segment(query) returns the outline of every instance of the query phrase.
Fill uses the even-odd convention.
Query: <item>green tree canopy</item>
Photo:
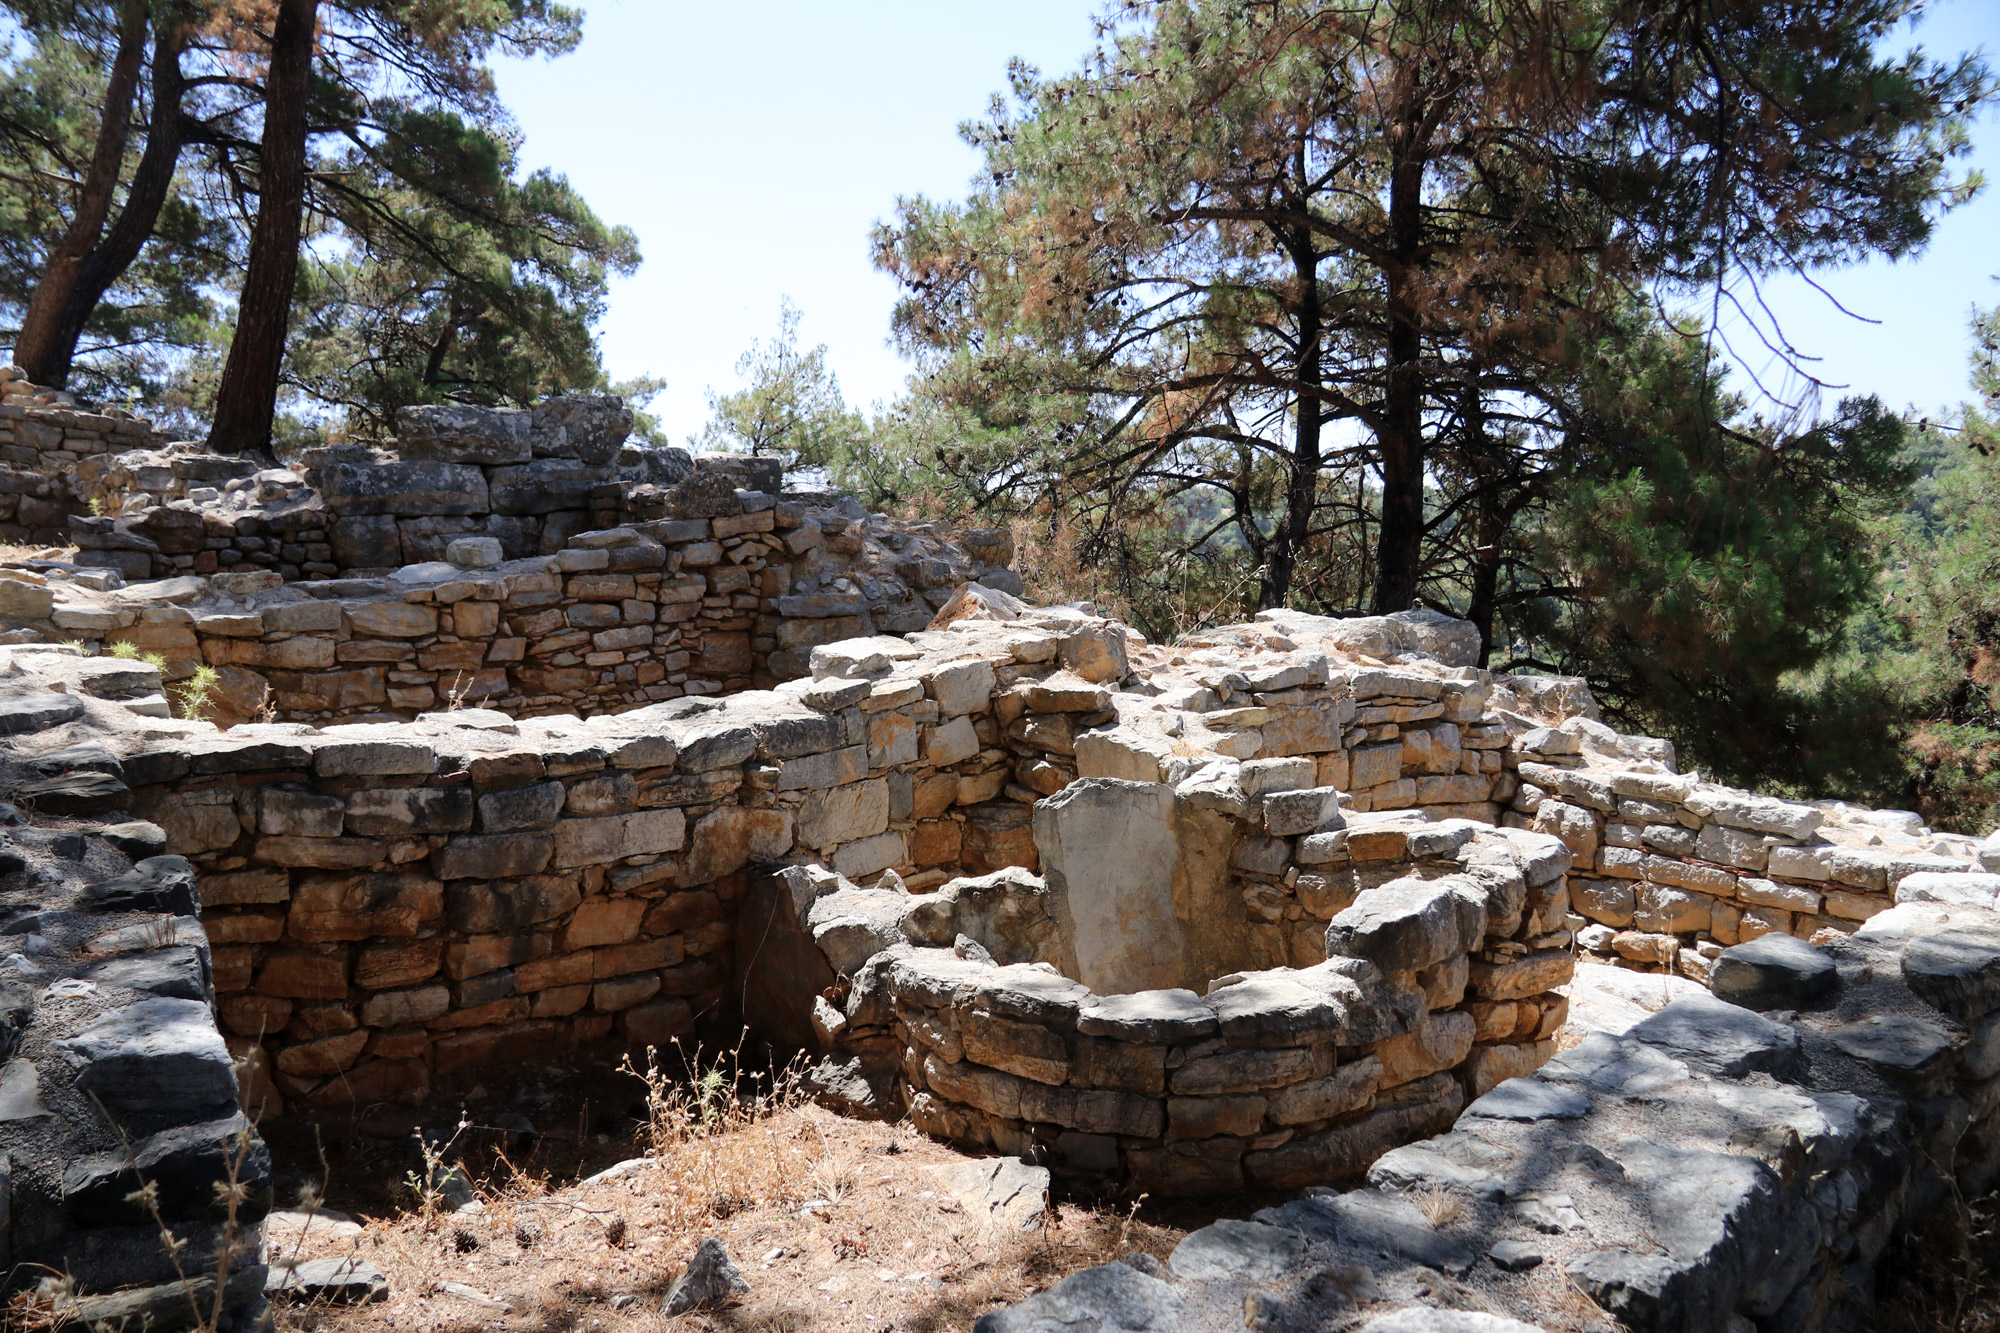
[[[699,437],[690,437],[690,447],[775,455],[787,459],[787,466],[836,466],[855,455],[869,434],[868,422],[845,403],[836,377],[828,367],[825,344],[801,350],[798,339],[800,313],[787,297],[781,304],[778,330],[770,340],[758,340],[737,359],[734,372],[747,383],[728,395],[707,391],[711,418]]]
[[[1135,490],[1152,490],[1218,522],[1187,530],[1196,547],[1226,531],[1258,570],[1258,605],[1297,599],[1327,609],[1447,604],[1481,550],[1481,517],[1505,525],[1514,488],[1547,475],[1538,457],[1564,435],[1578,357],[1629,304],[1711,287],[1726,298],[1738,278],[1920,248],[1937,214],[1977,183],[1949,169],[1991,81],[1981,62],[1881,54],[1910,0],[1812,0],[1778,9],[1756,0],[1604,0],[1527,8],[1492,0],[1148,2],[1119,5],[1084,70],[1054,80],[1017,65],[1010,99],[964,131],[985,162],[964,202],[907,199],[877,237],[877,262],[905,284],[896,329],[945,402],[1018,434],[1034,465],[1011,469],[1017,485],[1076,496],[1072,508],[1111,548]]]

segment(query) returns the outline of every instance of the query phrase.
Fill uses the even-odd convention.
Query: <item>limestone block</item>
[[[1779,835],[1800,841],[1813,834],[1824,821],[1824,813],[1818,808],[1701,783],[1695,787],[1681,800],[1689,809],[1709,820],[1740,829]]]
[[[53,591],[44,584],[13,577],[0,577],[0,616],[34,620],[44,620],[49,618],[54,608]]]
[[[1394,1087],[1455,1067],[1465,1060],[1472,1047],[1477,1022],[1472,1014],[1460,1011],[1429,1014],[1423,1023],[1411,1031],[1378,1044],[1372,1053],[1382,1066],[1378,1086]]]
[[[930,697],[937,702],[941,716],[952,717],[982,711],[988,706],[996,681],[992,665],[987,661],[976,659],[949,663],[928,672],[922,678]]]
[[[549,865],[555,842],[549,833],[522,833],[453,836],[432,855],[435,872],[439,880],[504,878],[537,874]]]
[[[1255,1095],[1224,1095],[1203,1097],[1169,1097],[1166,1102],[1168,1121],[1166,1136],[1169,1140],[1190,1139],[1207,1139],[1222,1135],[1251,1136],[1262,1130],[1267,1106],[1266,1097]]]
[[[1696,842],[1695,854],[1705,860],[1758,872],[1765,872],[1771,851],[1763,835],[1711,821],[1703,827]]]
[[[1884,853],[1869,849],[1834,847],[1828,851],[1826,858],[1830,880],[1852,888],[1880,891],[1888,888],[1891,857]]]
[[[1571,899],[1577,911],[1586,918],[1614,928],[1626,927],[1632,925],[1636,908],[1636,897],[1633,882],[1622,880],[1599,880],[1572,878],[1569,882]]]
[[[907,865],[907,848],[901,830],[890,830],[872,837],[844,844],[834,852],[832,863],[837,873],[853,878],[866,878],[898,865]]]
[[[1334,1060],[1331,1049],[1307,1049],[1303,1047],[1280,1047],[1266,1051],[1242,1048],[1197,1058],[1168,1073],[1168,1087],[1180,1095],[1211,1095],[1277,1089],[1330,1074]]]
[[[781,763],[778,787],[781,791],[814,790],[834,787],[843,783],[852,783],[866,776],[870,762],[866,745],[855,745],[786,759]],[[972,729],[966,719],[956,719],[954,725],[963,724],[968,733]],[[977,743],[975,736],[973,743],[976,753]]]
[[[683,882],[702,883],[730,874],[752,863],[778,861],[792,851],[795,815],[789,810],[723,807],[701,817],[689,834]]]
[[[270,865],[332,869],[358,869],[375,865],[387,859],[388,846],[379,840],[360,838],[326,838],[283,836],[264,836],[258,840],[253,855],[258,861]]]
[[[1795,884],[1782,884],[1768,879],[1744,877],[1739,882],[1737,897],[1743,902],[1760,907],[1779,909],[1786,912],[1817,913],[1820,907],[1821,895],[1818,891]],[[1773,859],[1789,848],[1774,848]]]
[[[597,817],[559,820],[554,827],[552,865],[561,869],[616,861],[628,856],[651,855],[678,850],[684,845],[686,825],[684,813],[676,807]]]
[[[1069,1080],[1078,1086],[1111,1089],[1156,1095],[1165,1091],[1167,1046],[1154,1044],[1144,1044],[1081,1035],[1077,1040]]]
[[[1592,812],[1582,807],[1558,800],[1543,800],[1535,812],[1532,827],[1537,831],[1548,833],[1560,838],[1579,859],[1587,859],[1595,854],[1598,843],[1598,821]]]
[[[368,990],[410,986],[436,976],[443,958],[444,939],[434,936],[426,939],[367,945],[357,951],[354,962],[354,983]]]
[[[458,463],[499,464],[525,462],[530,456],[530,412],[524,409],[455,404],[426,404],[404,407],[396,413],[398,451],[405,457]]]
[[[1068,1050],[1062,1038],[1040,1025],[1008,1020],[977,1009],[965,1015],[957,1030],[966,1058],[1043,1084],[1062,1084],[1068,1080],[1071,1068]]]
[[[398,639],[415,639],[435,634],[438,629],[437,611],[433,606],[414,604],[401,601],[379,601],[375,602],[352,602],[340,604],[339,608],[345,615],[350,632],[359,637]]]
[[[1091,1134],[1113,1134],[1145,1138],[1158,1138],[1165,1128],[1164,1106],[1160,1099],[1126,1092],[1058,1086],[1027,1080],[1018,1082],[1020,1113],[1023,1119],[1052,1123]]]
[[[346,802],[345,828],[348,833],[360,836],[396,838],[462,832],[471,829],[474,810],[473,794],[469,787],[369,788],[353,793]]]
[[[549,827],[560,813],[565,797],[563,783],[550,781],[483,793],[477,799],[479,829],[487,834]]]
[[[1484,802],[1492,796],[1493,782],[1491,778],[1481,775],[1470,775],[1461,773],[1447,776],[1424,776],[1415,780],[1415,802],[1421,805],[1460,805]]]
[[[1339,828],[1342,822],[1339,803],[1340,791],[1330,787],[1312,787],[1307,789],[1267,794],[1261,802],[1265,831],[1273,837],[1287,837]]]
[[[890,800],[889,782],[885,779],[873,779],[811,792],[798,809],[796,829],[798,841],[802,846],[821,849],[876,836],[888,828]]]
[[[1380,1060],[1373,1054],[1342,1064],[1330,1074],[1285,1086],[1269,1093],[1268,1114],[1273,1124],[1288,1125],[1325,1120],[1368,1108],[1383,1080],[1384,1069]]]
[[[423,926],[444,916],[443,885],[423,875],[407,871],[372,874],[300,874],[292,891],[287,931],[294,940],[308,943],[416,936]]]
[[[385,463],[333,463],[319,468],[320,486],[328,508],[340,515],[472,515],[491,511],[486,477],[479,467],[467,464],[412,459]]]
[[[1064,669],[1087,681],[1102,683],[1121,681],[1129,671],[1125,628],[1114,621],[1085,622],[1063,636],[1059,651]]]
[[[1543,993],[1568,982],[1575,971],[1575,954],[1565,949],[1533,953],[1506,963],[1495,963],[1476,958],[1471,961],[1468,990],[1481,999],[1490,1000],[1522,999]],[[1621,938],[1634,932],[1621,932]]]
[[[343,830],[346,804],[337,796],[294,786],[273,786],[262,789],[258,796],[258,829],[264,834],[320,838],[337,838]]]
[[[428,744],[411,740],[363,740],[327,739],[315,748],[313,759],[315,772],[322,777],[404,775],[432,773],[436,767],[436,753]]]
[[[1660,934],[1704,933],[1709,929],[1712,900],[1708,895],[1665,884],[1642,882],[1638,886],[1634,925],[1640,930]]]
[[[1033,713],[1051,714],[1100,712],[1109,708],[1111,703],[1110,691],[1065,670],[1037,681],[1026,682],[1020,687],[1020,695],[1027,710]]]
[[[1823,897],[1823,909],[1826,915],[1844,920],[1864,921],[1892,907],[1894,903],[1888,896],[1881,894],[1857,893],[1840,890],[1829,890]]]
[[[1077,1018],[1080,1033],[1134,1042],[1192,1042],[1217,1034],[1219,1027],[1215,1011],[1190,989],[1161,989],[1114,995],[1094,995],[1084,1002]]]
[[[1075,737],[1074,748],[1079,776],[1089,778],[1114,778],[1133,782],[1154,783],[1162,780],[1174,750],[1165,737],[1149,736],[1127,726],[1084,731]]]
[[[1034,835],[1052,907],[1076,966],[1064,970],[1095,992],[1120,993],[1176,986],[1184,980],[1185,930],[1174,908],[1174,880],[1179,851],[1174,829],[1174,794],[1169,786],[1086,777],[1036,805],[1033,815]]]
[[[1170,1076],[1174,1091],[1196,1093],[1273,1086],[1324,1073],[1332,1066],[1332,1043],[1348,1033],[1347,1014],[1338,1004],[1286,978],[1270,974],[1222,987],[1207,997],[1226,1036],[1234,1041],[1264,1041],[1323,1042],[1316,1046],[1293,1045],[1271,1049],[1239,1049],[1191,1060]]]
[[[943,767],[959,763],[976,755],[981,747],[971,719],[960,715],[926,729],[923,748],[925,760],[932,765]]]
[[[1556,1042],[1552,1039],[1542,1041],[1513,1044],[1476,1045],[1467,1056],[1463,1074],[1469,1095],[1480,1098],[1508,1079],[1523,1077],[1544,1065],[1556,1052]]]
[[[914,765],[918,758],[918,723],[906,713],[890,711],[876,714],[868,720],[868,766],[873,769]]]
[[[1737,893],[1740,886],[1739,878],[1728,871],[1716,867],[1683,862],[1672,857],[1647,855],[1643,864],[1645,878],[1657,884],[1668,885],[1714,896],[1729,897]]]
[[[1360,893],[1352,905],[1331,919],[1327,932],[1327,955],[1367,959],[1388,972],[1413,972],[1470,951],[1486,933],[1484,894],[1467,880],[1456,877],[1430,881],[1406,879]]]
[[[1351,781],[1353,791],[1364,791],[1398,780],[1402,774],[1403,749],[1400,743],[1392,745],[1363,746],[1354,750],[1351,757]]]
[[[362,1006],[361,1021],[364,1026],[373,1028],[425,1023],[442,1015],[450,1008],[450,992],[445,986],[436,985],[408,990],[380,992],[369,997]]]

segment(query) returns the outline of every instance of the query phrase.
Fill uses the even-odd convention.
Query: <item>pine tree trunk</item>
[[[1286,496],[1286,509],[1265,552],[1258,604],[1260,610],[1286,605],[1299,556],[1310,534],[1310,524],[1317,502],[1317,484],[1321,467],[1321,407],[1317,393],[1321,377],[1323,318],[1317,284],[1318,255],[1308,233],[1300,232],[1290,247],[1300,294],[1297,335],[1299,352],[1296,361],[1295,431]]]
[[[1473,552],[1473,568],[1471,592],[1466,617],[1480,632],[1479,667],[1489,666],[1493,645],[1493,631],[1497,612],[1499,575],[1503,556],[1503,542],[1511,513],[1497,498],[1490,496],[1480,502],[1477,521],[1476,546]]]
[[[209,439],[210,447],[227,453],[268,450],[298,266],[304,207],[308,93],[319,0],[279,0],[266,87],[258,185],[259,202],[236,324],[217,395],[216,412]]]
[[[1422,564],[1425,452],[1422,436],[1421,316],[1415,268],[1421,236],[1423,163],[1413,137],[1418,133],[1408,82],[1413,76],[1406,72],[1390,133],[1393,157],[1389,188],[1389,222],[1393,257],[1385,266],[1386,306],[1386,381],[1382,428],[1377,432],[1383,487],[1374,612],[1386,615],[1410,609],[1416,601]]]
[[[182,102],[186,79],[179,63],[187,41],[186,22],[179,18],[156,25],[152,71],[152,102],[146,146],[128,189],[125,204],[102,241],[85,259],[62,312],[53,347],[47,356],[47,379],[39,382],[61,387],[67,381],[81,334],[105,293],[124,275],[150,238],[172,186],[183,141]]]
[[[14,348],[14,360],[33,382],[59,386],[65,383],[76,340],[72,336],[64,349],[64,315],[70,305],[87,260],[97,246],[112,204],[128,144],[132,109],[146,46],[149,6],[142,0],[126,0],[120,13],[118,46],[109,72],[99,128],[69,225],[50,253],[42,275],[29,302]]]

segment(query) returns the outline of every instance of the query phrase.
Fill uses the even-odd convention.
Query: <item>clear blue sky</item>
[[[1050,72],[1072,68],[1091,44],[1093,0],[1012,0],[1001,6],[943,0],[876,0],[844,5],[776,0],[757,6],[669,4],[654,0],[590,0],[580,49],[554,62],[502,63],[501,90],[526,135],[524,162],[566,172],[603,217],[635,228],[646,260],[636,277],[615,283],[602,335],[613,377],[654,374],[670,384],[657,406],[673,439],[697,430],[706,418],[705,388],[733,388],[738,353],[775,327],[781,298],[789,295],[803,311],[802,338],[825,343],[848,400],[862,406],[894,397],[908,368],[886,343],[895,286],[870,267],[866,235],[903,194],[961,195],[976,163],[955,130],[1004,85],[1008,59],[1018,55]],[[1820,358],[1819,376],[1928,412],[1966,397],[1967,320],[1973,305],[2000,301],[2000,187],[1946,219],[1924,257],[1819,276],[1847,308],[1883,321],[1877,326],[1848,319],[1800,282],[1775,282],[1767,295],[1795,346]],[[1940,0],[1916,38],[1937,52],[1980,46],[2000,58],[2000,5],[1991,0]],[[1980,126],[1978,161],[2000,186],[2000,115]],[[1737,348],[1770,376],[1769,358],[1738,330]]]

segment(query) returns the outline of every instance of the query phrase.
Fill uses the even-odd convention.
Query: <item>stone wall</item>
[[[732,942],[746,865],[818,861],[864,878],[898,866],[914,883],[935,885],[960,870],[1033,861],[1023,802],[1001,795],[1008,777],[993,691],[1023,669],[1012,656],[930,659],[893,639],[883,643],[906,660],[878,679],[801,681],[781,691],[669,702],[613,716],[516,719],[478,708],[434,714],[414,724],[312,728],[299,724],[253,724],[151,747],[131,745],[111,766],[115,798],[165,827],[170,848],[194,861],[214,948],[219,1014],[243,1053],[261,1045],[274,1083],[260,1093],[269,1107],[422,1092],[432,1074],[517,1055],[534,1044],[620,1035],[633,1042],[661,1042],[700,1014],[734,1012]],[[1013,638],[1045,677],[1061,665],[1062,636],[1020,630]],[[1062,703],[1101,703],[1106,691],[1075,676]]]
[[[0,367],[0,541],[35,544],[65,544],[71,517],[89,513],[85,491],[76,481],[79,470],[98,458],[159,443],[152,426],[118,409],[94,409],[66,393],[32,385],[13,366]]]
[[[923,1131],[977,1150],[1028,1156],[1074,1174],[1111,1178],[1155,1194],[1206,1194],[1351,1179],[1388,1148],[1449,1126],[1467,1100],[1549,1058],[1568,1006],[1554,988],[1568,981],[1573,958],[1564,922],[1567,852],[1555,838],[1449,821],[1397,839],[1397,853],[1373,867],[1387,881],[1361,892],[1324,932],[1322,960],[1310,966],[1239,972],[1156,989],[1085,986],[1091,942],[1060,927],[1080,886],[1059,869],[1065,833],[1104,832],[1122,817],[1124,837],[1103,837],[1069,868],[1099,875],[1131,861],[1151,807],[1173,804],[1172,791],[1108,779],[1085,779],[1043,805],[1036,824],[1048,880],[1016,870],[952,883],[935,895],[910,895],[894,884],[865,890],[825,871],[788,871],[768,960],[810,996],[816,981],[845,1003],[814,999],[814,1024],[828,1057],[814,1079],[850,1109],[910,1117]],[[1267,823],[1305,803],[1324,794],[1297,790],[1267,795]],[[821,957],[804,967],[786,935],[810,935]],[[1218,787],[1212,774],[1182,802],[1209,799]],[[1173,880],[1166,875],[1159,896],[1172,916]]]
[[[269,460],[214,454],[188,442],[88,459],[67,481],[57,469],[47,479],[89,497],[91,514],[72,517],[68,534],[84,567],[111,569],[128,582],[217,573],[268,572],[286,582],[391,576],[408,566],[441,562],[467,538],[492,553],[486,565],[554,555],[580,534],[635,523],[654,524],[656,540],[688,546],[769,532],[767,513],[782,500],[821,511],[829,546],[838,554],[850,527],[866,526],[868,513],[837,494],[785,494],[779,460],[627,445],[632,413],[613,395],[579,395],[548,399],[531,409],[418,406],[398,415],[400,437],[376,446],[345,444],[305,449],[290,467],[269,467]],[[893,619],[895,605],[924,590],[980,576],[1018,590],[1004,554],[971,562],[922,547],[922,524],[904,529],[889,558],[856,587],[833,590],[860,604],[848,616],[869,612]],[[765,595],[812,594],[811,586]],[[788,564],[805,552],[784,552]]]
[[[1469,1104],[1450,1132],[1385,1153],[1369,1171],[1366,1189],[1323,1190],[1188,1234],[1164,1264],[1143,1256],[1075,1275],[1043,1294],[977,1321],[977,1333],[1005,1333],[1093,1325],[1211,1330],[1257,1327],[1357,1327],[1377,1333],[1530,1333],[1604,1325],[1647,1332],[1874,1329],[1877,1274],[1893,1242],[1993,1188],[2000,1167],[2000,915],[1987,907],[1914,901],[1883,912],[1819,949],[1776,933],[1722,952],[1713,979],[1732,1004],[1697,993],[1637,1021],[1587,1033],[1532,1075],[1503,1083]]]
[[[249,1328],[264,1299],[257,1231],[272,1194],[269,1155],[238,1105],[239,1085],[212,1012],[211,949],[200,921],[192,867],[166,850],[163,830],[125,815],[107,743],[179,725],[154,716],[160,677],[146,664],[82,659],[62,650],[0,649],[0,736],[0,789],[11,803],[0,805],[0,1271],[10,1294],[62,1273],[74,1280],[42,1303],[14,1307],[21,1324],[181,1328],[191,1323],[191,1301],[229,1330]],[[157,1218],[128,1196],[145,1181],[156,1186]],[[218,1203],[217,1186],[233,1180],[242,1190],[234,1212]],[[162,1241],[163,1226],[183,1248],[175,1258]]]
[[[461,542],[459,565],[444,560],[398,569],[391,577],[284,584],[275,571],[233,572],[103,592],[66,581],[20,597],[11,605],[23,624],[92,648],[125,642],[166,659],[169,679],[181,679],[205,662],[223,674],[213,716],[224,724],[266,716],[317,723],[417,713],[454,702],[501,709],[515,715],[617,711],[694,694],[735,692],[805,675],[812,646],[859,635],[922,630],[960,582],[1005,572],[1013,547],[1005,533],[854,515],[853,506],[821,506],[757,496],[745,512],[708,519],[658,520],[577,535],[555,555],[503,562],[490,541]]]
[[[1736,807],[1652,760],[1579,753],[1572,769],[1546,762],[1579,739],[1496,702],[1526,703],[1520,689],[1459,667],[1338,665],[1265,627],[1241,627],[1229,669],[1211,669],[1076,610],[1012,611],[1013,619],[949,618],[940,630],[836,642],[812,650],[815,675],[770,691],[674,700],[612,715],[515,719],[484,709],[433,713],[413,728],[255,725],[123,759],[136,805],[197,863],[217,943],[225,1019],[240,1039],[261,1032],[290,1099],[334,1099],[359,1086],[420,1087],[432,1069],[475,1062],[524,1033],[551,1040],[609,1034],[635,1004],[674,1015],[736,1006],[803,1045],[814,1042],[805,1006],[784,1019],[724,985],[743,961],[730,946],[758,893],[733,875],[754,864],[817,863],[861,882],[890,869],[917,891],[1011,867],[1046,871],[1067,952],[1048,959],[1099,993],[1206,986],[1227,974],[1323,964],[1330,929],[1442,845],[1458,850],[1500,810],[1487,796],[1536,777],[1551,791],[1678,790],[1728,820]],[[553,587],[636,574],[608,569],[453,577],[388,600],[317,599],[291,587],[244,619],[258,638],[205,634],[195,642],[336,653],[347,644],[423,645],[380,633],[391,615],[403,631],[456,628],[465,608],[568,618]],[[1144,858],[1102,858],[1096,833],[1037,838],[1034,824],[1079,777],[1131,780],[1136,772],[1162,794],[1168,859],[1130,883],[1112,882]],[[1549,979],[1515,995],[1475,991],[1466,1008],[1479,1046],[1542,1042],[1558,1022]],[[1570,951],[1567,891],[1556,892],[1475,950],[1493,968],[1516,956],[1557,969]],[[634,532],[577,551],[611,560],[621,549],[659,559],[664,546]],[[356,772],[317,757],[329,745],[412,767]],[[1562,797],[1530,815],[1577,848]],[[622,937],[602,941],[575,920],[616,912]],[[497,882],[523,897],[516,907],[481,909]],[[423,990],[414,1020],[383,994]],[[536,792],[531,810],[499,795],[518,787]],[[378,973],[375,958],[420,957],[418,961]],[[326,974],[311,984],[286,977],[308,965]],[[1624,765],[1609,778],[1585,762]],[[497,770],[487,751],[518,755]]]
[[[1861,810],[1832,802],[1809,804],[1784,801],[1705,783],[1686,775],[1637,772],[1608,766],[1561,768],[1559,760],[1581,764],[1579,737],[1557,730],[1517,742],[1519,787],[1507,820],[1561,836],[1578,858],[1571,889],[1574,910],[1589,923],[1578,932],[1587,950],[1634,964],[1667,968],[1703,980],[1723,948],[1773,932],[1813,939],[1848,933],[1895,903],[1903,887],[1914,880],[1917,893],[1947,875],[1938,892],[1993,894],[2000,886],[2000,843],[1932,833],[1912,814]]]

